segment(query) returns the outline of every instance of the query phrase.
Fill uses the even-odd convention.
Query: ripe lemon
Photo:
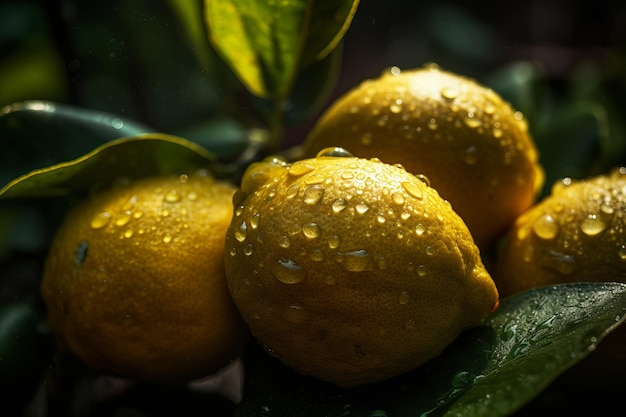
[[[623,217],[626,212],[626,168],[619,168],[609,174],[577,181],[567,178],[554,184],[550,195],[519,217],[510,231],[498,260],[496,282],[502,295],[507,295],[538,286],[584,281],[623,281],[626,273],[626,231],[624,227]]]
[[[303,153],[307,158],[315,155],[320,149],[331,146],[343,147],[362,157],[376,157],[389,164],[402,164],[409,172],[425,174],[442,197],[450,201],[455,211],[464,219],[479,247],[488,246],[525,210],[531,206],[539,189],[543,185],[544,173],[538,162],[538,154],[522,114],[517,112],[494,91],[470,79],[439,69],[435,64],[418,69],[402,71],[395,67],[373,80],[367,80],[338,99],[320,118],[303,144]]]
[[[244,175],[240,191],[234,196],[235,213],[226,237],[226,269],[229,288],[236,304],[252,332],[267,351],[298,371],[341,386],[354,386],[386,379],[417,367],[438,354],[463,330],[479,323],[496,305],[498,297],[494,283],[482,264],[478,250],[465,224],[444,199],[421,179],[398,167],[371,160],[352,157],[342,149],[322,151],[317,157],[289,164],[276,157],[251,165]]]
[[[573,282],[598,282],[611,281],[626,282],[626,232],[624,220],[626,213],[626,168],[615,168],[608,174],[580,180],[564,179],[554,184],[550,195],[518,218],[508,235],[498,260],[495,278],[497,286],[503,296],[523,291],[534,287]],[[606,385],[622,382],[626,368],[626,328],[622,327],[613,332],[598,347],[598,351],[572,370],[565,379],[580,384]]]
[[[245,340],[246,329],[228,293],[224,268],[224,237],[233,212],[232,206],[233,186],[215,181],[212,177],[200,173],[193,175],[154,177],[136,180],[96,194],[77,205],[67,216],[53,242],[46,262],[41,292],[47,304],[49,326],[63,344],[89,367],[149,381],[178,382],[205,375],[226,364],[240,353]]]

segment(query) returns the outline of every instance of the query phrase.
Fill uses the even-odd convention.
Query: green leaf
[[[299,70],[328,55],[335,47],[348,29],[358,5],[359,0],[302,0],[280,1],[250,0],[205,0],[205,18],[211,41],[245,86],[254,94],[260,97],[283,97],[287,96]]]
[[[150,132],[149,128],[115,115],[44,101],[25,101],[6,106],[0,109],[0,136],[2,140],[3,149],[0,153],[0,185],[6,184],[10,180],[31,170],[73,159],[110,140]]]
[[[214,159],[213,155],[204,148],[190,141],[174,136],[162,134],[145,134],[111,141],[74,160],[30,172],[12,181],[0,190],[0,199],[19,198],[38,198],[58,196],[79,192],[83,192],[106,185],[118,179],[170,173],[182,173],[197,169],[207,168]]]
[[[247,377],[243,400],[238,409],[238,417],[264,416],[307,417],[349,416],[354,417],[392,416],[397,417],[470,416],[492,417],[509,415],[534,398],[561,373],[587,356],[606,335],[624,321],[626,314],[626,283],[576,283],[534,289],[502,301],[501,305],[483,324],[464,333],[438,357],[416,370],[387,381],[350,390],[343,390],[298,374],[261,351],[253,351],[247,363]]]

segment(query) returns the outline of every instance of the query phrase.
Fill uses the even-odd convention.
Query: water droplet
[[[408,194],[415,198],[422,200],[424,195],[422,188],[420,187],[416,184],[409,182],[402,182],[401,184],[402,186]]]
[[[533,224],[532,228],[534,232],[539,238],[548,240],[556,237],[559,231],[559,226],[551,215],[547,214],[544,214],[536,220]]]
[[[466,116],[463,120],[466,126],[467,126],[471,128],[477,128],[481,126],[482,124],[481,120],[475,117],[475,114],[472,112],[468,112]]]
[[[172,235],[170,233],[166,233],[163,237],[162,240],[164,243],[170,243],[173,239]]]
[[[424,265],[419,265],[417,268],[417,274],[421,277],[423,277],[427,275],[427,267]]]
[[[306,174],[314,170],[314,168],[312,165],[305,163],[295,163],[289,168],[288,173],[289,175],[298,177]]]
[[[392,113],[397,114],[401,112],[402,110],[402,103],[403,103],[401,99],[397,99],[389,108],[391,112]]]
[[[237,240],[237,241],[242,242],[247,238],[247,225],[245,221],[244,220],[235,230],[234,235]]]
[[[561,274],[566,275],[572,274],[575,270],[576,266],[575,259],[573,255],[568,254],[552,250],[542,252],[541,256],[539,260],[542,265],[548,268],[552,269]]]
[[[285,248],[285,249],[290,247],[290,242],[291,244],[290,238],[287,236],[281,236],[283,237],[279,238],[278,243],[280,247]]]
[[[90,225],[93,229],[99,229],[107,225],[111,219],[111,215],[110,213],[105,211],[106,212],[101,212],[92,218]]]
[[[166,202],[173,203],[180,202],[181,198],[180,194],[174,189],[171,190],[165,194],[164,199]]]
[[[337,198],[339,199],[334,200],[332,204],[332,209],[334,213],[338,213],[342,211],[348,206],[348,202],[346,200],[342,198]]]
[[[436,252],[436,248],[433,246],[430,245],[425,248],[425,253],[430,256],[434,255]]]
[[[168,217],[170,215],[170,211],[167,209],[163,209],[161,212],[161,216],[164,217]]]
[[[405,201],[402,193],[396,193],[392,194],[392,199],[395,204],[400,205],[404,204]]]
[[[428,123],[428,128],[431,130],[435,130],[438,128],[437,121],[435,118],[431,118]]]
[[[422,236],[426,230],[426,228],[422,223],[418,223],[415,227],[415,232],[418,236]]]
[[[260,219],[260,215],[259,213],[255,213],[250,219],[250,227],[253,229],[257,229],[259,224]]]
[[[188,182],[189,176],[186,174],[181,174],[179,177],[179,182],[183,183],[183,184]]]
[[[346,180],[350,180],[354,178],[354,174],[353,172],[349,170],[346,170],[341,173],[340,178]]]
[[[336,235],[329,238],[328,243],[329,248],[334,249],[336,249],[340,244],[341,239],[337,236]]]
[[[343,268],[349,271],[356,272],[367,271],[371,271],[377,269],[377,265],[371,257],[366,250],[362,249],[354,251],[342,253],[338,253],[337,260]]]
[[[302,233],[309,239],[314,239],[319,237],[321,233],[321,229],[319,225],[315,223],[312,222],[310,223],[303,224],[302,229]]]
[[[252,244],[249,244],[244,247],[244,253],[247,257],[248,256],[252,255],[253,249],[253,248]]]
[[[626,261],[626,244],[622,244],[618,250],[617,254],[619,258],[623,261]]]
[[[426,175],[422,174],[414,174],[415,178],[416,178],[427,186],[430,187],[430,181],[428,177]]]
[[[311,185],[304,191],[303,196],[303,202],[307,204],[312,205],[317,204],[322,198],[324,194],[324,188],[318,185]]]
[[[324,258],[324,253],[319,249],[315,249],[311,252],[310,257],[311,259],[318,262],[323,260]]]
[[[304,306],[300,304],[292,304],[287,308],[286,313],[286,318],[289,322],[293,323],[297,323],[301,322],[305,320],[307,316],[307,312]]]
[[[386,222],[386,218],[385,217],[382,213],[378,213],[376,219],[378,223],[382,224]]]
[[[291,259],[280,258],[276,264],[273,270],[275,277],[281,282],[285,284],[296,284],[301,282],[305,278],[305,274],[303,268]]]
[[[476,146],[472,145],[467,148],[462,152],[461,157],[464,162],[468,165],[475,165],[478,161],[478,151]]]
[[[494,127],[492,130],[492,133],[495,138],[501,138],[503,135],[503,131],[502,129],[498,127]]]
[[[323,149],[317,153],[316,158],[325,157],[353,157],[353,155],[348,151],[340,147],[330,147]]]
[[[296,184],[293,184],[287,189],[286,194],[286,198],[291,199],[297,196],[300,187]]]
[[[143,216],[143,212],[139,211],[135,211],[137,212],[134,212],[133,217],[134,219],[138,219],[142,217]]]
[[[599,234],[605,230],[607,226],[605,222],[600,219],[594,214],[591,214],[581,222],[580,227],[581,231],[588,236],[595,236]]]
[[[355,207],[357,213],[362,214],[366,213],[369,209],[369,206],[366,204],[362,202],[359,202]]]
[[[409,303],[411,298],[410,293],[407,291],[402,291],[399,297],[399,302],[400,304],[405,305]]]
[[[117,215],[115,219],[114,224],[117,226],[123,226],[127,224],[130,221],[131,217],[131,213],[130,211],[126,211]]]
[[[449,87],[445,87],[441,89],[440,93],[442,97],[443,98],[447,100],[454,100],[458,95],[458,90],[455,88]]]
[[[123,235],[125,238],[129,238],[133,236],[134,232],[132,229],[129,229],[125,231]]]

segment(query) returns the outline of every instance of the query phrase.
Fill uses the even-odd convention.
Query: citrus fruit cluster
[[[622,220],[625,173],[621,170],[595,180],[558,184],[547,201],[532,207],[545,179],[537,151],[522,114],[516,111],[494,91],[467,78],[430,66],[402,72],[396,67],[346,93],[324,113],[299,149],[301,155],[292,162],[276,156],[249,165],[237,189],[204,175],[147,178],[94,195],[71,211],[53,243],[46,265],[42,290],[48,306],[50,326],[64,344],[90,367],[155,381],[186,380],[208,373],[240,354],[248,329],[267,352],[298,371],[346,388],[384,380],[422,365],[449,345],[463,330],[478,324],[498,305],[499,292],[506,295],[535,286],[592,277],[588,271],[595,269],[599,280],[625,268],[626,250]],[[493,282],[480,254],[492,247],[510,228]]]

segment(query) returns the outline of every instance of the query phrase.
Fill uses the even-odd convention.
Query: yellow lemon
[[[508,235],[498,260],[495,280],[500,292],[504,296],[541,286],[586,281],[596,282],[611,281],[626,282],[626,232],[624,221],[626,210],[626,168],[615,168],[610,174],[580,180],[564,179],[554,184],[550,195],[519,217]],[[598,350],[581,364],[570,371],[565,379],[584,384],[602,385],[620,383],[626,369],[626,328],[620,328],[610,334],[606,341],[601,343]]]
[[[247,331],[228,293],[224,268],[224,239],[232,214],[233,186],[215,181],[212,177],[200,174],[155,177],[136,180],[96,194],[77,205],[67,216],[53,242],[45,265],[42,292],[47,305],[49,326],[64,345],[91,368],[151,381],[178,382],[205,375],[226,364],[241,353]]]
[[[343,147],[362,157],[376,157],[389,164],[402,164],[409,172],[425,174],[442,197],[450,201],[454,210],[463,218],[480,248],[490,245],[524,210],[531,206],[544,180],[543,171],[538,162],[538,154],[522,114],[514,109],[494,91],[470,79],[440,69],[434,64],[422,68],[404,71],[394,68],[375,79],[365,81],[341,97],[321,116],[302,146],[304,156],[311,157],[323,148],[331,146]]]
[[[226,269],[229,288],[236,304],[252,332],[269,353],[300,372],[342,386],[354,386],[386,379],[417,367],[438,354],[464,330],[479,323],[497,304],[498,297],[495,285],[481,262],[479,251],[463,221],[426,181],[424,177],[416,177],[403,169],[374,160],[355,158],[342,149],[323,150],[318,157],[288,164],[278,157],[250,165],[234,198],[235,212],[226,237]]]

